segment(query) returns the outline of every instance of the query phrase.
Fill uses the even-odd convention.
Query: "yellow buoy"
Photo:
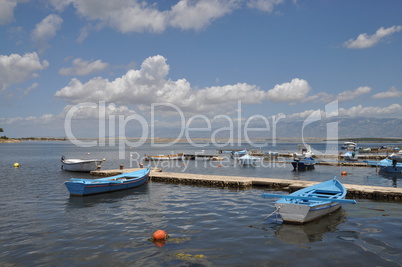
[[[14,163],[14,167],[17,168],[21,165],[18,163]]]

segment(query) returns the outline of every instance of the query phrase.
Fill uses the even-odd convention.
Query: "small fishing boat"
[[[95,170],[96,170],[98,165],[101,165],[102,161],[103,160],[95,159],[66,159],[63,155],[61,158],[62,166],[60,167],[64,170],[68,171],[83,172],[89,172]]]
[[[313,156],[313,153],[310,145],[306,144],[304,145],[298,145],[299,148],[301,148],[301,151],[293,153],[294,159],[300,159],[309,158]]]
[[[344,142],[344,143],[341,147],[341,149],[353,150],[356,149],[357,145],[355,142],[351,141],[346,141],[348,142]]]
[[[266,193],[262,194],[262,197],[275,197],[280,199],[275,202],[275,206],[285,223],[301,224],[309,222],[333,212],[341,207],[341,203],[345,203],[356,204],[355,200],[344,199],[347,192],[344,186],[334,177],[333,179],[299,190],[288,195],[272,194]]]
[[[344,154],[344,159],[348,161],[357,161],[358,159],[358,157],[354,151],[352,152],[349,151]]]
[[[248,165],[254,165],[256,161],[259,158],[250,155],[248,154],[245,155],[238,158],[238,159],[241,166]]]
[[[269,151],[265,153],[270,157],[278,157],[279,156],[279,152],[275,151]]]
[[[292,165],[295,171],[296,170],[301,171],[314,169],[315,167],[316,162],[314,158],[310,157],[308,158],[300,159],[300,160],[296,158],[294,159],[296,160],[292,161]]]
[[[391,160],[394,160],[398,162],[402,162],[402,150],[398,150],[400,151],[397,151],[391,154],[389,157]]]
[[[71,178],[70,181],[65,182],[65,185],[72,196],[83,196],[104,193],[128,189],[140,186],[147,183],[149,177],[150,167],[136,171],[122,174],[110,177],[97,179],[89,179]]]
[[[248,152],[247,150],[242,150],[240,151],[236,151],[232,153],[232,158],[239,158],[249,153]]]
[[[402,173],[402,163],[395,161],[397,160],[392,160],[388,158],[387,158],[380,161],[363,161],[365,162],[369,165],[371,166],[375,166],[379,168],[379,172],[394,173]]]
[[[166,155],[148,156],[147,157],[145,160],[157,161],[162,160],[182,160],[184,154],[183,153],[179,153],[179,154]]]

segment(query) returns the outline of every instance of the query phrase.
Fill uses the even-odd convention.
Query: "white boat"
[[[294,152],[293,157],[294,155],[294,159],[300,159],[309,158],[313,156],[313,153],[311,149],[311,146],[306,144],[307,145],[298,145],[302,147],[303,147],[300,152]]]
[[[357,161],[358,159],[358,157],[354,151],[352,152],[349,151],[344,154],[344,159],[350,161]]]
[[[249,153],[248,152],[247,150],[242,150],[240,151],[236,151],[232,153],[232,158],[239,158]]]
[[[240,165],[254,165],[256,161],[259,158],[249,155],[250,154],[245,154],[247,155],[242,156],[239,158],[238,158]]]
[[[97,169],[98,165],[101,165],[102,161],[103,160],[95,159],[66,159],[63,155],[61,159],[62,165],[62,169],[67,171],[84,172],[89,172]]]
[[[356,143],[351,141],[347,141],[346,143],[345,141],[341,148],[342,149],[354,150],[357,146],[357,144]]]
[[[178,153],[180,154],[166,155],[148,156],[147,157],[145,160],[147,161],[149,160],[153,161],[166,160],[182,160],[184,154],[182,153]]]
[[[301,224],[309,222],[333,212],[341,207],[341,203],[350,203],[355,204],[357,201],[345,199],[346,194],[347,192],[345,187],[335,178],[297,191],[289,195],[281,195],[264,193],[262,197],[280,197],[280,199],[275,202],[275,206],[285,223]]]

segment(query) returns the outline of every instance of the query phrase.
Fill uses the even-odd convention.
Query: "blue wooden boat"
[[[149,175],[150,171],[150,167],[133,172],[125,173],[111,177],[96,179],[89,179],[71,178],[70,181],[64,182],[67,188],[71,195],[76,196],[83,196],[95,194],[105,193],[115,191],[128,189],[140,186],[148,182]]]
[[[401,173],[402,171],[402,163],[395,161],[397,160],[392,160],[387,158],[380,161],[363,161],[365,162],[369,165],[378,167],[380,172],[393,173]]]
[[[350,203],[355,204],[356,200],[349,200],[345,198],[347,192],[345,188],[336,178],[296,191],[289,195],[272,194],[264,193],[262,197],[279,197],[280,199],[275,202],[275,206],[285,223],[301,224],[309,222],[333,212],[341,207],[341,203]]]
[[[296,170],[302,171],[305,170],[310,170],[315,168],[315,166],[316,162],[314,158],[310,157],[302,159],[294,159],[296,160],[292,161],[292,165],[295,171]]]

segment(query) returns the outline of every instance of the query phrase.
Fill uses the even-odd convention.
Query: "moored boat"
[[[350,161],[357,161],[358,159],[358,157],[354,151],[352,152],[349,151],[344,154],[344,159]]]
[[[281,195],[264,193],[262,197],[279,197],[280,199],[275,202],[275,206],[285,223],[303,224],[309,222],[326,215],[340,208],[342,203],[347,203],[356,204],[355,200],[344,199],[347,192],[344,186],[334,177],[333,179],[299,190],[288,195]]]
[[[71,196],[83,196],[104,193],[128,189],[140,186],[147,183],[149,177],[150,167],[133,172],[125,173],[111,177],[96,179],[89,179],[71,178],[70,181],[64,182]]]
[[[62,169],[67,171],[84,172],[89,172],[95,170],[96,170],[98,165],[101,165],[102,161],[103,160],[95,159],[66,159],[63,155],[61,159],[62,165]]]
[[[316,162],[314,158],[310,157],[302,159],[300,159],[300,160],[296,158],[293,162],[292,160],[292,165],[295,171],[296,170],[301,171],[314,169],[315,167]]]
[[[242,156],[239,158],[238,159],[241,166],[246,165],[254,165],[256,161],[259,158],[250,155],[248,154],[244,154],[246,155]]]
[[[379,168],[379,172],[394,173],[402,173],[402,163],[395,161],[397,160],[393,160],[386,158],[380,161],[365,161],[368,165],[375,166],[376,166]]]
[[[166,155],[148,156],[147,157],[145,160],[157,161],[162,160],[182,160],[184,154],[183,153],[179,153],[179,154]]]
[[[301,147],[301,151],[295,152],[293,153],[294,159],[300,159],[309,158],[313,156],[313,153],[310,145],[306,144],[304,145],[298,145],[298,147]]]

